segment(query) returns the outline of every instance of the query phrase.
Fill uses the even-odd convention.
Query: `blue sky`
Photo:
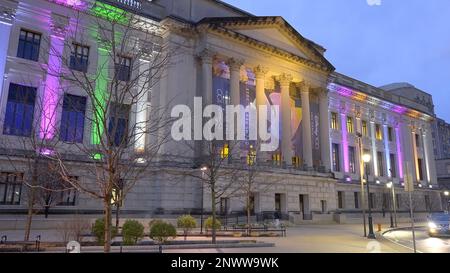
[[[433,95],[438,116],[450,122],[450,0],[382,0],[380,5],[368,5],[368,1],[376,2],[380,0],[226,0],[224,1],[257,15],[277,15],[282,16],[304,36],[318,43],[327,48],[326,57],[336,67],[337,71],[358,79],[373,85],[378,86],[394,82],[408,82]]]

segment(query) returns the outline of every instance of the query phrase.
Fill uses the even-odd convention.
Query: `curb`
[[[398,242],[384,236],[386,234],[395,231],[408,230],[412,228],[410,227],[401,227],[399,228],[392,228],[385,231],[379,233],[383,239],[388,241],[394,244],[403,248],[405,248],[411,251],[414,251],[414,249],[412,248],[399,243]],[[414,228],[422,228],[426,226],[424,226],[418,226]],[[419,253],[424,253],[420,251],[416,249],[416,252]]]

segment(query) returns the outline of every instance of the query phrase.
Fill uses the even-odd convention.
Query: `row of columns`
[[[281,94],[281,126],[282,130],[281,143],[281,152],[283,160],[289,166],[292,162],[293,153],[291,119],[291,107],[290,86],[293,81],[293,76],[289,74],[285,73],[276,78],[280,84]],[[311,84],[304,82],[300,83],[301,92],[303,132],[302,130],[303,144],[303,152],[304,162],[309,169],[313,167],[311,122],[310,99]],[[328,120],[328,94],[326,89],[320,90],[320,103],[319,103],[321,139],[320,140],[322,144],[321,153],[322,163],[327,169],[330,168],[330,150]],[[203,100],[205,105],[212,104],[212,96],[213,88],[212,84],[213,72],[213,61],[214,53],[206,48],[199,56],[202,62],[202,88]],[[231,58],[228,62],[230,73],[230,88],[231,104],[235,106],[240,104],[240,74],[241,68],[244,63],[242,59]],[[266,104],[265,86],[268,69],[260,65],[253,69],[255,74],[256,86],[256,105],[257,109]]]

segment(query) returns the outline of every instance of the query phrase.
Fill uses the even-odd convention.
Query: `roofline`
[[[247,16],[251,16],[252,17],[256,15],[250,13],[246,11],[236,7],[230,4],[220,0],[209,0],[223,6],[229,9],[231,9],[240,13]]]

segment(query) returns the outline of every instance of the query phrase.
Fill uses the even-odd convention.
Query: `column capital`
[[[0,9],[0,22],[12,25],[16,15],[16,11],[18,6],[18,2],[14,0],[6,0],[6,2],[1,4]]]
[[[198,53],[197,55],[201,60],[203,63],[208,64],[212,64],[213,60],[213,58],[216,54],[215,52],[207,48],[205,48],[205,49]]]
[[[280,83],[281,86],[289,86],[293,79],[293,76],[290,74],[284,73],[280,75],[277,78],[277,79]]]
[[[261,79],[263,79],[268,72],[269,70],[268,68],[260,65],[256,66],[253,70],[254,74],[255,72],[255,77]]]
[[[304,80],[298,84],[299,87],[301,92],[309,93],[312,88],[312,86],[311,82]]]
[[[59,37],[64,38],[67,32],[67,28],[69,24],[69,18],[65,16],[54,13],[52,13],[51,16],[51,24],[50,24],[52,35]]]
[[[140,59],[141,59],[145,61],[150,61],[152,58],[153,52],[155,48],[155,47],[154,43],[147,41],[144,39],[139,39],[138,42],[138,46],[140,55]]]
[[[315,89],[315,90],[318,95],[320,99],[328,99],[329,91],[327,88],[323,87],[318,87],[316,88]]]
[[[226,62],[230,69],[230,71],[240,71],[241,67],[245,62],[243,59],[235,58],[229,58]]]

